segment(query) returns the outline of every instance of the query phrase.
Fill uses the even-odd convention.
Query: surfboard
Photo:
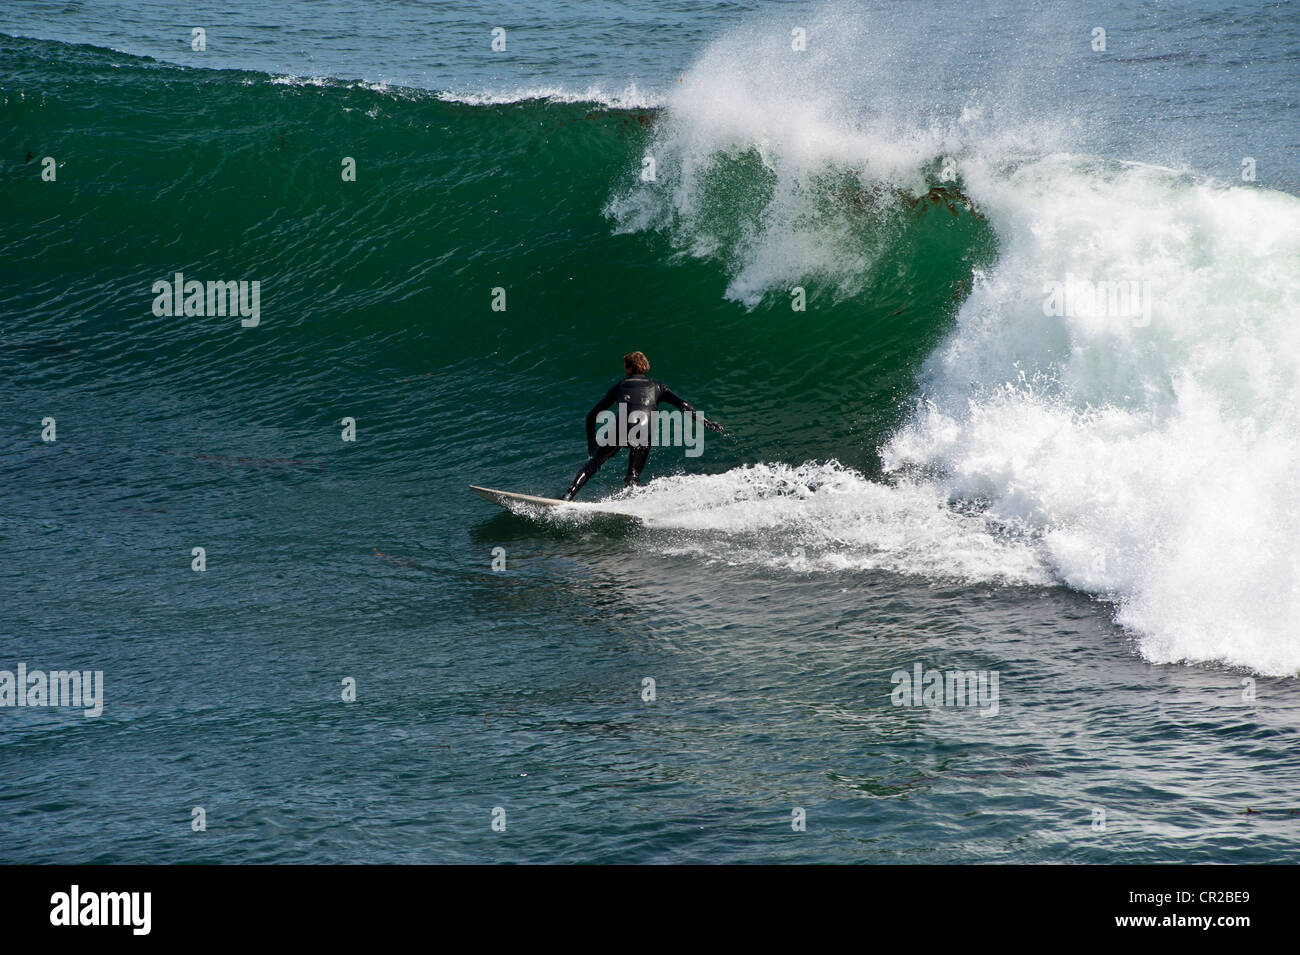
[[[521,504],[549,508],[560,506],[588,509],[587,502],[580,503],[488,488],[470,484],[470,489],[486,499],[508,509],[513,504]],[[597,517],[608,518],[635,524],[643,523],[641,518],[635,515],[601,509],[590,509],[590,514]]]

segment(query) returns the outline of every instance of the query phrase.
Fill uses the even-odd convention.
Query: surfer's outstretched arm
[[[664,385],[660,400],[676,407],[685,414],[693,416],[706,428],[717,433],[726,434],[722,426],[706,418],[706,416],[687,401],[674,394],[670,389]]]

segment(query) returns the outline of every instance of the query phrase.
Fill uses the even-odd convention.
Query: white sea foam
[[[1007,527],[994,534],[987,518],[953,509],[941,489],[917,484],[888,485],[873,482],[835,462],[811,462],[798,466],[761,464],[712,475],[682,475],[659,478],[642,490],[599,506],[644,517],[667,550],[732,563],[755,563],[794,570],[884,570],[954,580],[1048,585],[1053,579],[1030,540]],[[669,530],[693,532],[674,537]]]
[[[955,331],[927,365],[919,411],[882,452],[887,467],[921,464],[939,468],[949,492],[990,498],[997,518],[1027,520],[1043,530],[1043,550],[1063,582],[1117,601],[1117,620],[1137,634],[1142,653],[1154,662],[1221,661],[1272,674],[1300,673],[1300,644],[1291,622],[1300,615],[1300,513],[1300,200],[1280,193],[1199,183],[1165,171],[1134,166],[1106,173],[1060,156],[982,183],[977,195],[1004,243],[998,264],[962,306]],[[1095,281],[1138,277],[1150,282],[1155,297],[1150,324],[1043,315],[1042,282],[1068,271]]]

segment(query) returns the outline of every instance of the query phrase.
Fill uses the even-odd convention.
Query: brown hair
[[[640,351],[635,351],[624,355],[623,362],[626,371],[630,373],[644,374],[648,372],[650,367],[650,363],[644,354]]]

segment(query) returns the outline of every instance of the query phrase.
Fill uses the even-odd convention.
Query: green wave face
[[[298,83],[245,72],[184,69],[91,48],[4,37],[2,138],[13,146],[2,167],[4,268],[0,296],[7,314],[22,316],[3,359],[11,376],[124,388],[143,381],[215,395],[216,410],[260,402],[272,420],[300,421],[327,390],[373,391],[378,383],[432,374],[440,382],[435,402],[512,421],[522,401],[546,406],[549,413],[513,441],[573,443],[574,420],[619,371],[618,357],[632,347],[648,352],[658,375],[702,405],[764,423],[745,453],[769,459],[834,456],[870,470],[878,441],[896,421],[920,360],[934,347],[975,263],[990,259],[993,243],[986,223],[961,204],[865,187],[852,169],[826,168],[804,203],[805,228],[844,261],[861,263],[852,280],[815,271],[796,278],[806,291],[807,310],[792,310],[791,282],[734,293],[747,248],[772,208],[773,177],[756,150],[716,156],[693,217],[632,228],[610,207],[630,190],[663,200],[668,193],[637,178],[663,116],[658,112],[539,101],[469,106],[425,93],[335,82]],[[241,335],[232,318],[153,316],[151,285],[178,272],[195,279],[260,281],[262,327]],[[48,154],[58,161],[57,183],[41,182],[39,161]],[[497,376],[521,391],[504,399],[483,380]],[[494,288],[505,288],[505,311],[492,309]],[[343,180],[347,158],[355,160],[356,181]],[[455,450],[458,438],[444,433],[443,450]]]

